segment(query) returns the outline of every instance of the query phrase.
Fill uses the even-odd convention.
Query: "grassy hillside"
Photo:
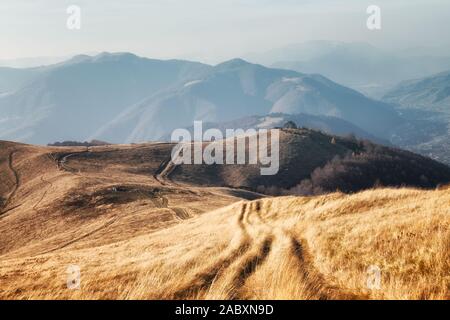
[[[2,185],[2,195],[6,200],[0,210],[0,299],[301,299],[449,299],[450,271],[449,259],[450,245],[450,189],[443,187],[429,191],[403,188],[377,189],[350,195],[338,193],[312,197],[267,197],[258,193],[222,186],[208,186],[174,179],[178,176],[164,175],[169,165],[167,158],[173,145],[163,143],[90,147],[38,147],[0,142]],[[79,266],[81,274],[80,290],[67,289],[68,269],[72,265]],[[380,288],[367,287],[368,271],[375,266],[380,272]],[[344,149],[344,141],[332,144],[329,148]],[[191,178],[198,176],[199,172],[191,172]],[[298,134],[288,134],[295,141]],[[327,146],[319,152],[330,152]]]
[[[194,165],[183,165],[176,167],[170,175],[172,180],[203,185],[218,186],[224,185],[249,189],[277,195],[289,193],[294,194],[318,194],[340,190],[344,192],[354,192],[378,186],[413,186],[425,188],[434,188],[440,184],[450,183],[450,168],[440,163],[419,155],[398,149],[377,145],[367,141],[361,141],[354,138],[349,138],[333,136],[309,129],[282,129],[280,133],[280,171],[274,176],[261,176],[259,165]]]
[[[264,299],[449,299],[450,223],[447,204],[450,200],[450,190],[424,191],[401,189],[381,189],[353,195],[335,194],[313,198],[292,197],[267,199],[251,202],[242,202],[151,232],[121,240],[111,239],[109,244],[87,237],[62,248],[46,247],[53,250],[38,255],[35,250],[26,253],[23,249],[3,255],[0,264],[0,274],[2,278],[1,298],[162,299],[229,299],[233,298]],[[81,290],[68,290],[65,286],[67,265],[76,263],[81,269]],[[367,288],[368,270],[373,265],[381,270],[381,289]],[[101,235],[103,239],[113,238],[117,231],[112,228]],[[134,224],[123,221],[120,233],[132,229]],[[76,232],[84,233],[90,230],[82,225]]]

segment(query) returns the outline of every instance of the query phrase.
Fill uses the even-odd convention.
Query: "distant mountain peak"
[[[92,58],[93,57],[86,54],[79,54],[74,56],[70,59],[66,61],[59,63],[65,65],[70,64],[82,62],[86,61]]]
[[[82,54],[76,55],[70,59],[66,61],[59,64],[60,65],[68,65],[86,62],[97,62],[118,61],[122,61],[139,59],[139,57],[131,53],[125,52],[109,53],[111,52],[104,52],[94,55]]]
[[[108,52],[103,52],[93,57],[93,61],[105,61],[122,60],[126,60],[131,59],[129,60],[139,59],[139,57],[134,54],[127,52],[116,52],[112,53]]]
[[[216,68],[237,68],[249,65],[253,65],[253,64],[241,58],[235,58],[224,62],[217,65],[216,64]]]

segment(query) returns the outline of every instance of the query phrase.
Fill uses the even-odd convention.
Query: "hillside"
[[[124,145],[90,144],[79,146],[39,147],[3,142],[1,156],[3,181],[0,196],[6,199],[8,192],[15,188],[16,177],[12,168],[22,149],[25,154],[39,149],[36,158],[44,161],[46,168],[64,170],[71,173],[83,173],[87,175],[105,175],[106,181],[113,180],[108,174],[117,175],[128,181],[128,174],[140,181],[146,181],[150,178],[160,183],[201,187],[226,187],[242,189],[271,194],[319,194],[338,190],[349,193],[381,186],[408,186],[424,188],[433,188],[450,182],[450,168],[438,162],[416,154],[391,147],[374,144],[366,140],[359,140],[354,137],[334,136],[315,130],[300,128],[298,129],[280,129],[279,168],[275,175],[261,175],[261,169],[270,165],[248,164],[249,153],[248,137],[244,139],[246,164],[210,165],[202,164],[192,165],[188,164],[174,165],[170,160],[173,143],[155,143]],[[239,141],[243,142],[244,137],[239,136],[233,139],[235,144]],[[225,149],[223,149],[223,161],[228,157]],[[209,144],[203,142],[203,149]],[[37,163],[35,168],[39,168],[41,164]],[[35,170],[32,166],[26,170]]]
[[[181,86],[154,95],[134,106],[125,110],[114,119],[98,130],[92,137],[115,142],[118,138],[112,140],[108,137],[127,132],[125,142],[152,140],[171,133],[174,129],[191,126],[194,120],[202,120],[208,122],[226,122],[253,115],[267,115],[272,113],[297,114],[301,113],[318,116],[332,116],[346,121],[377,137],[389,140],[399,127],[406,123],[389,104],[370,99],[355,91],[337,84],[319,75],[308,75],[292,71],[267,68],[238,59],[235,59],[215,66],[205,77],[200,77]]]
[[[7,94],[15,91],[21,88],[31,81],[36,77],[37,77],[41,69],[37,68],[23,69],[19,69],[4,67],[0,67],[0,97]]]
[[[377,189],[351,195],[336,193],[314,197],[286,197],[272,198],[248,191],[223,187],[209,187],[184,183],[158,175],[170,149],[170,143],[89,147],[38,147],[1,142],[0,151],[2,182],[2,196],[8,200],[0,215],[0,299],[284,299],[449,299],[450,212],[447,204],[450,200],[450,189],[442,188],[428,191],[412,189]],[[67,287],[69,265],[80,267],[80,290],[71,290]],[[380,269],[380,289],[368,286],[368,270]]]
[[[112,119],[123,110],[162,89],[184,81],[190,78],[191,73],[200,74],[209,67],[198,63],[172,60],[164,61],[140,58],[131,54],[114,54],[105,53],[92,57],[84,55],[77,56],[65,62],[45,67],[32,81],[0,98],[0,108],[3,122],[0,131],[0,138],[16,141],[45,144],[58,140],[62,141],[66,140],[85,141],[97,129]],[[23,71],[29,69],[19,69]]]
[[[326,133],[330,135],[347,136],[353,135],[360,139],[368,140],[385,145],[390,145],[389,141],[377,138],[349,122],[337,117],[305,114],[304,113],[298,114],[270,113],[272,114],[261,116],[250,116],[224,122],[207,122],[202,124],[203,130],[214,129],[218,129],[225,134],[227,129],[241,129],[245,130],[252,129],[268,129],[281,128],[290,121],[294,123],[299,128],[306,128]],[[167,135],[161,138],[164,141],[170,141],[172,135]],[[193,136],[194,126],[186,128]]]
[[[450,164],[450,72],[444,72],[423,78],[401,82],[384,96],[382,99],[396,106],[400,113],[411,122],[416,124],[414,130],[420,134],[412,134],[408,139],[406,134],[401,135],[407,139],[398,144],[412,151],[427,155],[435,159],[445,163]]]
[[[397,104],[403,107],[420,109],[450,113],[450,71],[447,71],[424,78],[402,82],[384,95],[383,100]]]
[[[332,136],[309,129],[283,129],[280,133],[280,169],[276,175],[262,176],[260,172],[261,165],[179,165],[170,172],[170,180],[213,186],[230,186],[278,194],[283,193],[305,194],[329,192],[340,190],[346,192],[353,192],[379,186],[413,186],[427,188],[433,188],[440,184],[450,183],[450,168],[433,160],[405,151],[351,138]],[[297,187],[306,185],[310,186],[306,189]],[[224,158],[227,156],[224,150]]]

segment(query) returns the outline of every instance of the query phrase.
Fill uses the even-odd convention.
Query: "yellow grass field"
[[[400,188],[381,188],[350,195],[338,193],[312,197],[268,197],[249,191],[227,188],[201,186],[178,182],[158,173],[171,145],[161,144],[83,148],[46,148],[7,143],[0,143],[1,195],[5,201],[0,216],[0,299],[450,299],[450,188],[442,187],[430,191]],[[79,288],[70,287],[73,274],[68,274],[68,266],[76,266],[80,269]]]

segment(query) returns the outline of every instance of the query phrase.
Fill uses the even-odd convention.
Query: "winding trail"
[[[38,208],[37,208],[40,204],[45,198],[49,191],[49,189],[53,187],[53,184],[49,181],[44,178],[44,176],[41,176],[41,182],[46,183],[49,187],[45,189],[45,190],[40,198],[35,204],[32,209],[36,212],[38,211]]]
[[[346,292],[326,281],[324,275],[317,271],[313,263],[310,253],[304,240],[298,240],[293,237],[290,238],[291,244],[291,253],[297,258],[298,262],[297,269],[304,286],[304,290],[306,290],[310,296],[320,300],[338,299],[339,300],[346,299],[344,300],[352,299],[350,300],[358,299],[356,296]]]
[[[170,179],[170,175],[174,172],[178,165],[174,163],[172,159],[172,154],[171,156],[165,159],[160,165],[156,171],[154,175],[154,177],[157,181],[163,185],[178,185]],[[177,156],[179,158],[183,157],[179,153]]]
[[[1,213],[0,211],[0,216],[20,206],[20,205],[11,208],[7,208],[15,195],[20,186],[20,178],[19,174],[14,167],[13,162],[13,158],[16,151],[12,151],[9,155],[8,160],[8,167],[9,169],[13,174],[15,181],[14,186],[12,191],[8,196],[4,204]]]
[[[69,166],[67,164],[68,159],[75,156],[88,153],[91,152],[89,147],[86,147],[86,150],[68,154],[63,156],[62,158],[58,158],[57,161],[57,167],[61,169],[75,174],[79,174],[81,173],[79,169],[76,169]]]
[[[35,204],[33,207],[33,210],[37,212],[38,210],[38,208],[37,208],[40,204],[45,198],[49,191],[49,189],[53,188],[53,183],[48,180],[43,177],[45,176],[41,176],[41,182],[46,183],[48,186],[48,188],[46,188],[41,197]],[[46,154],[47,157],[50,161],[55,162],[55,159],[50,155],[52,154]],[[58,164],[57,167],[58,169]]]
[[[38,254],[46,254],[54,252],[65,248],[73,244],[89,237],[93,235],[98,232],[107,228],[119,220],[120,216],[115,216],[99,227],[81,236],[67,242],[57,247],[43,252]]]
[[[168,158],[161,162],[161,163],[153,175],[154,179],[158,181],[161,185],[166,185],[164,177],[161,176],[162,172],[164,172],[166,168],[171,161],[171,160],[172,159]]]

